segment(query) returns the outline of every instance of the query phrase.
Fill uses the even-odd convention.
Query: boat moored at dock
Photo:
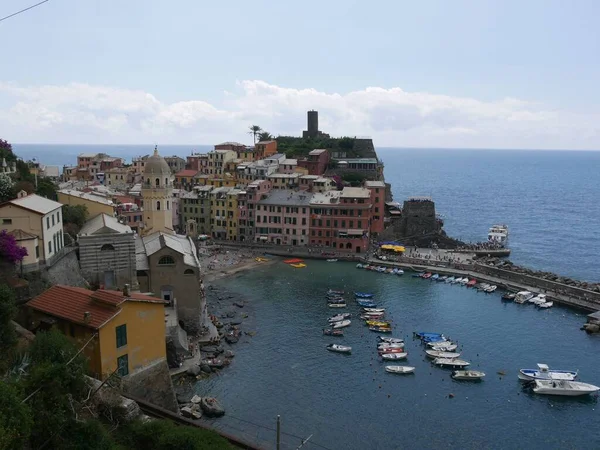
[[[575,380],[578,374],[578,371],[570,370],[551,370],[547,364],[537,363],[538,369],[520,369],[518,375],[519,379],[524,381],[539,380],[563,380],[570,381]]]

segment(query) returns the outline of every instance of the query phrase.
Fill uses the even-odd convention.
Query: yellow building
[[[57,192],[58,200],[61,204],[74,206],[77,205],[82,205],[86,207],[88,212],[88,216],[87,219],[91,219],[101,214],[106,214],[114,217],[116,205],[108,198],[88,192],[76,191],[78,190],[65,189]]]
[[[142,234],[146,235],[157,232],[162,232],[171,234],[175,234],[173,227],[173,175],[165,159],[158,154],[158,150],[156,147],[153,155],[146,160],[144,169],[141,193],[143,201],[143,227]]]
[[[130,173],[130,169],[125,167],[117,167],[110,169],[105,172],[105,185],[110,187],[114,189],[121,189],[125,188],[129,185]]]
[[[117,291],[102,290],[92,291],[82,288],[59,285],[55,285],[27,303],[32,313],[32,330],[42,330],[54,326],[82,346],[95,336],[83,352],[89,360],[89,372],[97,378],[102,379],[116,371],[122,377],[136,372],[160,360],[166,360],[165,323],[165,301],[142,294]]]
[[[227,187],[222,187],[218,188],[214,188],[210,193],[211,232],[213,237],[217,239],[227,239],[227,210],[228,198],[227,193],[233,188]]]
[[[238,228],[239,218],[238,195],[242,192],[240,189],[232,189],[227,192],[227,207],[226,211],[227,221],[227,240],[231,240],[235,241],[239,239],[239,232]]]

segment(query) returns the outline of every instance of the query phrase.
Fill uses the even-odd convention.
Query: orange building
[[[269,141],[262,141],[257,143],[255,147],[256,148],[255,153],[256,153],[255,160],[259,160],[273,155],[277,153],[277,140],[271,140]]]

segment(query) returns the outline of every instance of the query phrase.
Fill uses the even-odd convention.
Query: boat
[[[578,374],[578,371],[566,370],[551,370],[548,365],[539,363],[537,365],[538,369],[520,369],[518,375],[519,379],[526,381],[535,380],[557,380],[570,381],[575,380]]]
[[[323,329],[323,335],[334,336],[343,336],[343,330],[335,329]]]
[[[407,374],[412,373],[415,371],[415,367],[409,366],[391,365],[385,367],[386,372],[392,373],[395,374]]]
[[[424,272],[420,272],[418,273],[412,274],[412,277],[417,278],[422,278],[424,274]]]
[[[487,293],[491,293],[494,292],[497,288],[497,286],[495,285],[491,285],[486,288],[483,290]]]
[[[460,357],[461,353],[452,352],[448,352],[437,350],[427,350],[425,351],[428,357],[433,359],[438,358],[454,359]]]
[[[390,327],[391,327],[391,322],[389,321],[368,320],[367,321],[366,319],[365,323],[370,326]]]
[[[470,365],[470,363],[466,361],[458,359],[437,358],[432,362],[436,365],[443,367],[465,367],[469,365]]]
[[[485,373],[480,371],[468,370],[456,370],[451,375],[453,379],[458,380],[472,380],[474,381],[483,379],[485,377]]]
[[[361,264],[362,263],[358,263],[356,266],[356,268],[361,269],[364,267],[366,267]]]
[[[397,348],[393,347],[387,347],[385,348],[378,348],[377,350],[379,354],[379,355],[397,353],[405,353],[405,349],[402,347]]]
[[[372,313],[370,314],[363,314],[359,317],[363,320],[368,320],[383,319],[385,313]]]
[[[540,304],[544,303],[548,300],[546,300],[546,295],[544,294],[538,294],[538,295],[530,299],[529,302],[537,305]]]
[[[338,290],[328,289],[327,294],[340,295],[344,295],[345,293],[346,292],[342,290]]]
[[[377,306],[377,304],[371,301],[357,301],[358,305],[364,308],[365,307],[376,308]]]
[[[345,299],[341,297],[337,297],[333,298],[327,298],[328,303],[346,303]]]
[[[295,264],[302,263],[305,261],[303,260],[298,258],[294,258],[292,259],[284,260],[283,262],[287,264]]]
[[[404,274],[404,271],[401,269],[397,269],[395,274],[399,276]]]
[[[456,284],[461,282],[460,281],[462,280],[462,277],[455,277],[453,281],[452,280],[452,284]]]
[[[414,335],[415,336],[421,339],[423,339],[427,337],[443,337],[443,334],[439,333],[431,332],[415,332]]]
[[[387,353],[381,354],[382,359],[387,360],[399,360],[406,359],[406,358],[408,354],[407,352],[401,352],[397,353]]]
[[[534,294],[528,291],[520,291],[515,295],[514,302],[517,303],[522,304],[534,297]]]
[[[345,303],[328,303],[328,307],[331,308],[344,308],[348,305]]]
[[[351,314],[349,313],[341,313],[334,316],[333,316],[328,319],[328,322],[338,322],[347,319],[351,317]]]
[[[599,391],[600,387],[587,383],[572,381],[558,380],[560,381],[552,380],[534,380],[535,385],[533,388],[533,392],[538,394],[570,396],[580,396],[594,393]]]
[[[385,312],[385,308],[364,308],[362,309],[366,312],[373,312],[377,313],[378,312]]]
[[[515,293],[506,293],[502,295],[501,299],[507,301],[512,301],[515,299],[516,295]]]
[[[370,299],[374,297],[374,294],[370,293],[356,292],[354,294],[356,298],[366,299]]]
[[[325,261],[330,262],[337,262],[338,260],[339,259],[331,258],[333,259],[328,259]]]
[[[339,321],[332,324],[332,328],[337,329],[346,327],[350,326],[351,322],[351,321],[346,319],[346,320]]]
[[[475,279],[470,279],[467,283],[467,287],[472,287],[476,285],[477,284],[477,280]]]
[[[456,350],[458,346],[455,344],[451,342],[447,341],[444,342],[434,343],[427,344],[431,350],[448,352],[452,352]]]
[[[439,274],[436,273],[430,277],[430,280],[436,280],[440,277]]]
[[[257,257],[254,259],[258,262],[263,262],[270,261],[267,258],[261,257]]]
[[[428,345],[432,344],[434,345],[437,343],[443,342],[447,342],[446,338],[444,337],[427,337],[422,339],[422,341]]]
[[[372,331],[382,333],[391,333],[392,331],[392,329],[388,327],[369,326],[369,330]]]
[[[546,302],[541,304],[536,305],[540,308],[549,308],[553,306],[553,302],[552,301],[548,301],[550,302]]]
[[[378,336],[377,338],[378,342],[393,343],[404,343],[404,340],[399,338],[387,337]]]
[[[453,276],[449,277],[445,280],[445,283],[451,283],[455,282],[455,279],[457,279]]]
[[[352,349],[352,347],[335,344],[330,344],[325,348],[328,350],[332,352],[344,353],[347,354],[351,353]]]
[[[501,224],[498,224],[491,226],[488,232],[488,238],[489,242],[500,245],[502,248],[506,245],[508,238],[508,226]]]
[[[292,267],[297,268],[302,268],[306,267],[306,264],[301,263],[298,263],[294,264],[288,264]]]
[[[404,343],[390,343],[380,342],[377,346],[378,351],[379,350],[388,349],[398,348],[399,349],[403,349],[405,345]]]
[[[424,274],[423,274],[422,278],[425,279],[430,279],[428,278],[432,277],[432,273],[428,272]]]

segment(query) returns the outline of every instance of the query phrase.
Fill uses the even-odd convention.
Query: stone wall
[[[42,277],[52,285],[57,284],[80,287],[88,287],[88,284],[80,271],[79,262],[77,258],[77,252],[74,251],[69,253],[59,260],[56,261],[52,267],[42,271]]]
[[[88,281],[104,285],[108,281],[105,277],[105,272],[114,272],[114,286],[105,285],[107,289],[119,287],[129,284],[133,290],[137,289],[137,285],[135,251],[135,240],[132,234],[99,234],[101,235],[79,236],[79,245],[80,263],[82,273]],[[102,247],[108,244],[113,248],[102,250]]]
[[[417,201],[404,201],[402,216],[400,223],[400,229],[398,231],[401,235],[406,236],[424,235],[437,232],[441,229],[436,219],[435,208],[434,202],[429,200]]]
[[[166,409],[177,413],[179,410],[174,389],[166,360],[160,360],[122,379],[122,384],[124,392],[129,393],[148,402]]]

